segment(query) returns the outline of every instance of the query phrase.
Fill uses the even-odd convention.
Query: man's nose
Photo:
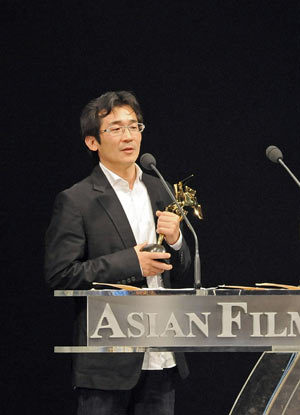
[[[131,133],[129,128],[128,127],[124,127],[123,130],[123,139],[132,139],[132,133]]]

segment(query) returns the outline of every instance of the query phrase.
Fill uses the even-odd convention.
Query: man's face
[[[101,119],[100,134],[100,138],[101,144],[98,145],[98,152],[101,163],[112,170],[117,169],[127,168],[134,164],[138,157],[140,149],[141,139],[141,133],[130,133],[128,129],[125,129],[121,135],[117,136],[113,136],[108,132],[104,132],[102,131],[108,128],[113,128],[125,126],[129,126],[138,122],[136,114],[130,106],[114,107],[110,114]]]

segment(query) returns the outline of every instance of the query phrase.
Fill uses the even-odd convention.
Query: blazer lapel
[[[133,233],[126,215],[118,198],[115,192],[108,181],[101,169],[100,166],[96,166],[92,173],[91,177],[93,182],[93,190],[99,192],[98,201],[102,206],[113,223],[115,227],[116,231],[119,235],[123,243],[125,248],[134,247],[137,243]]]
[[[148,175],[144,173],[142,177],[142,179],[147,189],[150,198],[154,219],[156,224],[157,220],[156,211],[159,210],[164,211],[166,207],[160,193],[158,188],[155,184],[152,176]]]

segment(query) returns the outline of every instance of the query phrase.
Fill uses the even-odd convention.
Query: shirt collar
[[[128,187],[128,182],[124,179],[104,166],[100,161],[99,165],[106,177],[112,187],[114,187],[119,185],[126,184]],[[141,181],[142,181],[142,175],[143,173],[140,167],[135,163],[136,173],[136,178],[134,184],[134,185]]]

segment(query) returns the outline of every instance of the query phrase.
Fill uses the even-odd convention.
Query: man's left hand
[[[157,227],[156,231],[160,234],[164,234],[166,242],[170,245],[172,245],[176,243],[179,238],[180,234],[179,223],[180,225],[180,217],[174,213],[166,211],[156,211],[156,215],[158,218]]]

